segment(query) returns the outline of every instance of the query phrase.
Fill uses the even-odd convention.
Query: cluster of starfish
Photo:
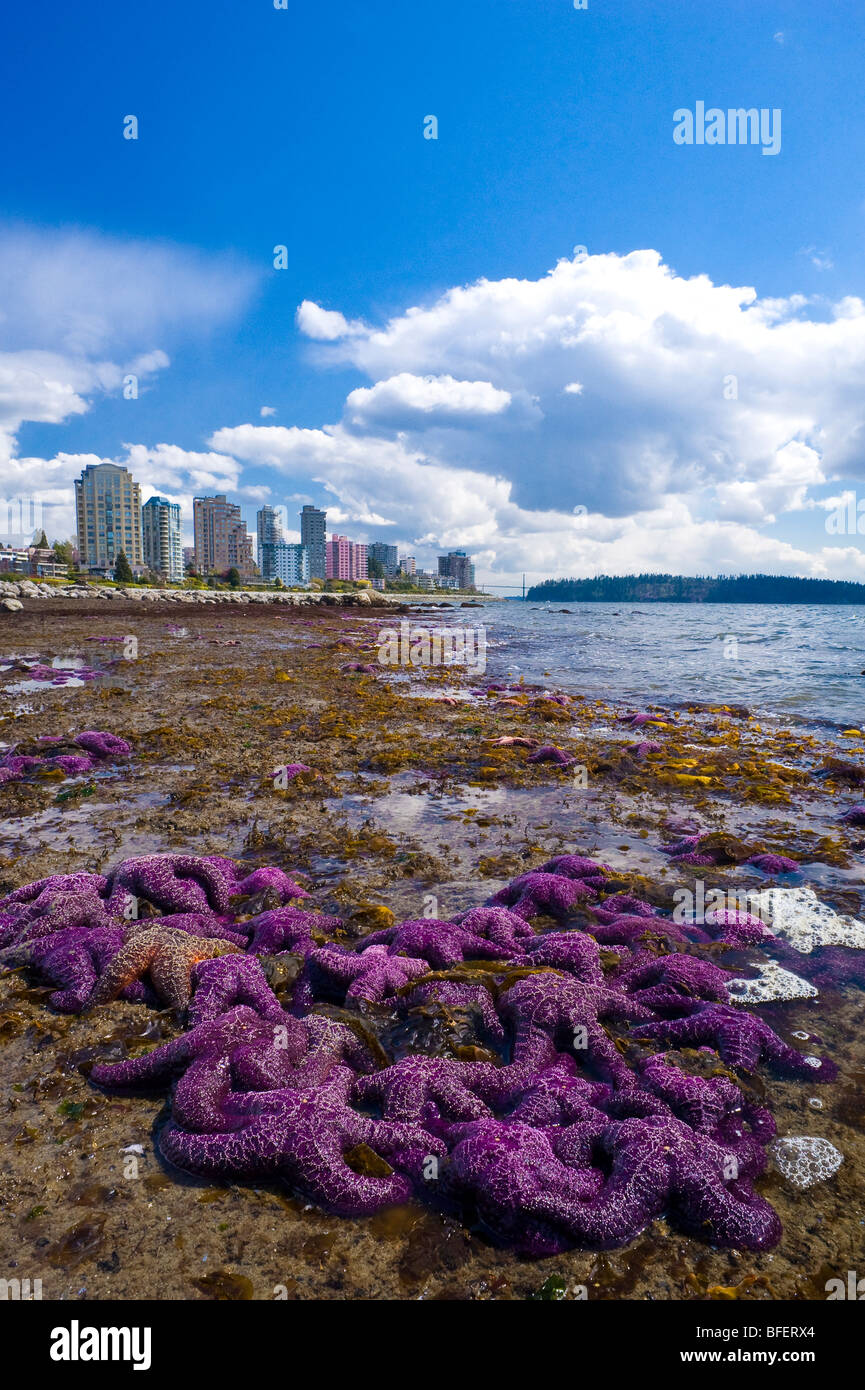
[[[68,776],[84,775],[92,770],[98,763],[130,754],[132,748],[126,741],[110,733],[99,731],[85,731],[75,737],[45,736],[28,745],[16,745],[0,758],[0,783],[23,780],[29,775],[45,769],[56,769]]]
[[[780,1238],[779,1218],[752,1184],[764,1169],[775,1124],[736,1083],[764,1065],[784,1076],[831,1081],[833,1063],[796,1052],[759,1017],[732,1003],[726,985],[734,975],[703,948],[708,944],[751,945],[766,939],[766,927],[745,913],[719,913],[705,928],[677,926],[638,898],[615,891],[606,866],[575,855],[558,856],[452,922],[426,918],[401,922],[346,945],[339,920],[309,910],[306,891],[279,868],[248,869],[225,857],[173,854],[126,860],[105,876],[83,873],[45,878],[0,899],[0,966],[31,969],[52,991],[49,1002],[57,1011],[82,1012],[121,998],[180,1009],[187,1031],[142,1057],[92,1067],[91,1082],[108,1089],[172,1088],[171,1113],[157,1140],[165,1159],[191,1173],[236,1178],[280,1178],[332,1212],[359,1216],[418,1195],[437,1206],[471,1207],[491,1235],[529,1254],[549,1254],[576,1245],[603,1249],[627,1243],[662,1213],[680,1229],[722,1246],[760,1251]],[[394,1061],[387,1037],[429,1016],[468,1020],[478,1042],[470,1056],[409,1054]],[[651,1051],[656,1046],[703,1050],[708,1066],[698,1067],[701,1052]]]
[[[545,745],[541,746],[539,740],[528,737],[506,735],[495,738],[483,739],[483,743],[499,747],[523,747],[531,750],[527,759],[527,763],[537,763],[550,762],[561,767],[571,766],[576,760],[574,755],[554,745]]]
[[[768,875],[796,872],[799,868],[798,862],[788,857],[770,853],[757,853],[741,856],[729,843],[722,845],[712,844],[713,837],[698,833],[686,835],[671,845],[662,846],[662,851],[678,862],[696,867],[711,867],[733,863],[742,863],[755,866]]]
[[[39,661],[34,662],[19,660],[12,665],[26,674],[27,680],[63,687],[72,681],[88,682],[98,679],[104,674],[104,670],[81,666],[63,667],[48,665]]]

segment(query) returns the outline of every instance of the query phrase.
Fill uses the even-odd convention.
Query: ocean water
[[[825,726],[862,726],[865,714],[865,607],[800,605],[554,603],[541,605],[525,602],[504,601],[447,616],[469,626],[484,625],[487,639],[487,679],[507,676],[619,701],[632,710],[654,703],[672,707],[694,701],[746,705],[756,713]]]

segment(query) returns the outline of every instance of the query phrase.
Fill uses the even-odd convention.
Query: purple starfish
[[[113,871],[112,885],[119,885],[168,913],[196,912],[226,914],[229,910],[229,899],[234,887],[234,865],[232,861],[215,857],[201,858],[191,855],[168,854],[148,856],[124,861]]]
[[[609,1122],[609,1115],[606,1111],[614,1102],[615,1092],[608,1083],[592,1082],[577,1073],[570,1058],[562,1057],[557,1064],[540,1073],[520,1090],[516,1105],[510,1111],[507,1118],[540,1129],[544,1129],[592,1120],[601,1128]],[[662,1108],[659,1104],[655,1104],[656,1111]]]
[[[285,1013],[269,984],[259,963],[255,958],[242,955],[233,955],[202,961],[194,967],[192,976],[194,993],[188,1009],[189,1027],[217,1018],[234,1006],[245,1005],[253,1009],[262,1019],[283,1023]]]
[[[275,779],[280,778],[286,781],[292,781],[301,774],[313,771],[309,766],[299,763],[290,763],[292,764],[282,765],[272,771],[271,777]]]
[[[841,821],[852,825],[859,826],[865,825],[865,804],[860,803],[852,807],[840,817]]]
[[[719,1142],[695,1134],[679,1121],[678,1142],[671,1146],[671,1219],[685,1232],[711,1241],[722,1248],[762,1251],[776,1246],[782,1233],[780,1220],[771,1205],[754,1191],[751,1180],[766,1168],[765,1154],[758,1143],[746,1140],[738,1142],[733,1153],[726,1137]],[[739,1175],[732,1178],[726,1176],[731,1171]]]
[[[725,1063],[739,1070],[754,1073],[762,1060],[776,1068],[780,1074],[815,1081],[832,1081],[837,1074],[837,1066],[827,1058],[807,1057],[786,1045],[763,1019],[722,1004],[702,1004],[688,1017],[640,1025],[631,1031],[642,1037],[661,1038],[679,1045],[699,1046],[711,1044]]]
[[[448,1169],[448,1183],[457,1195],[472,1198],[484,1223],[494,1234],[530,1256],[557,1254],[580,1240],[586,1244],[592,1220],[592,1199],[596,1199],[603,1184],[603,1174],[587,1165],[573,1166],[557,1158],[549,1133],[518,1122],[504,1122],[490,1118],[452,1126],[447,1137],[454,1144]],[[622,1224],[609,1224],[609,1240],[613,1245],[632,1238],[661,1208],[644,1210],[622,1204]],[[582,1216],[582,1230],[575,1232]]]
[[[343,1064],[362,1074],[372,1072],[380,1063],[378,1056],[354,1030],[342,1022],[322,1015],[310,1014],[301,1020],[306,1036],[306,1050],[297,1068],[299,1081],[306,1085],[314,1084],[330,1075],[336,1065]]]
[[[610,869],[608,865],[599,864],[592,860],[581,856],[571,855],[561,855],[555,857],[540,867],[540,872],[555,874],[588,882],[597,879],[599,888]]]
[[[59,987],[49,996],[49,1004],[60,1013],[80,1013],[102,972],[124,944],[124,930],[118,927],[85,928],[75,927],[0,950],[0,965],[10,968],[26,966],[34,968],[42,981]],[[150,999],[153,995],[139,982],[125,988],[120,997],[136,1002]]]
[[[256,869],[244,877],[240,877],[241,870],[230,861],[226,861],[237,876],[232,896],[252,896],[270,890],[278,894],[282,903],[299,898],[307,898],[309,894],[280,869],[272,866]]]
[[[531,966],[545,965],[565,971],[587,984],[602,985],[604,978],[600,963],[598,942],[591,935],[575,930],[573,931],[549,933],[535,939],[525,947],[525,953],[520,963]]]
[[[773,937],[773,933],[760,918],[743,911],[730,909],[711,911],[705,914],[704,923],[712,939],[719,940],[731,945],[740,947],[753,946]]]
[[[718,863],[717,853],[709,850],[701,852],[698,847],[705,836],[701,832],[684,836],[678,841],[670,845],[660,847],[662,853],[666,854],[680,863],[696,867],[711,867]]]
[[[108,887],[108,881],[100,875],[82,872],[69,875],[52,875],[29,884],[13,891],[0,900],[0,911],[12,904],[43,904],[48,901],[48,895],[69,894],[81,891],[92,891],[104,894]]]
[[[463,914],[457,919],[457,924],[466,932],[489,941],[500,948],[503,957],[519,951],[523,942],[533,939],[535,934],[524,918],[504,907],[477,907]]]
[[[472,1196],[486,1225],[530,1256],[555,1254],[575,1244],[603,1249],[629,1242],[666,1208],[678,1226],[710,1238],[715,1244],[755,1250],[770,1248],[780,1237],[780,1223],[770,1205],[753,1192],[747,1177],[725,1181],[725,1152],[705,1135],[697,1142],[688,1126],[667,1116],[611,1122],[599,1132],[594,1122],[578,1123],[561,1130],[538,1130],[522,1124],[483,1119],[450,1127],[448,1139],[457,1138],[447,1173],[456,1192]],[[607,1173],[590,1165],[593,1148],[607,1153]]]
[[[431,1006],[445,1012],[460,1011],[478,1016],[479,1030],[495,1043],[503,1042],[505,1035],[503,1027],[495,1010],[489,990],[482,984],[445,980],[434,980],[427,983],[420,983],[400,998],[398,1007],[401,1015],[405,1017],[414,1009],[427,1009]]]
[[[247,949],[255,955],[289,952],[307,957],[316,947],[315,935],[327,935],[340,929],[343,925],[339,918],[288,907],[282,907],[264,912],[241,924],[245,930],[252,930]]]
[[[3,771],[7,774],[4,778],[5,781],[21,778],[31,771],[43,765],[45,761],[42,757],[30,755],[19,755],[11,753],[5,756],[3,760]]]
[[[103,731],[88,730],[81,733],[73,740],[80,747],[100,758],[123,756],[132,752],[131,745],[125,740],[113,734]]]
[[[638,759],[643,760],[651,753],[657,753],[663,751],[663,745],[653,740],[643,740],[633,744],[627,745],[628,749],[633,752]]]
[[[640,1069],[641,1080],[650,1091],[665,1101],[676,1116],[689,1124],[695,1131],[712,1134],[722,1119],[733,1110],[741,1109],[743,1101],[741,1090],[733,1082],[723,1077],[706,1078],[694,1075],[689,1075],[671,1062],[668,1053],[659,1053],[645,1060]]]
[[[0,758],[0,783],[18,780],[41,768],[57,768],[69,776],[83,775],[91,771],[95,765],[94,760],[126,755],[132,751],[130,745],[124,740],[104,731],[85,731],[69,742],[62,736],[44,736],[36,741],[38,751],[19,755],[12,749]],[[84,749],[84,753],[75,752],[76,748]]]
[[[345,989],[346,1004],[356,1004],[362,1001],[375,1002],[393,996],[411,980],[428,973],[428,967],[424,961],[391,954],[386,945],[372,945],[361,952],[345,951],[335,946],[328,946],[314,950],[308,958],[299,986],[300,994],[296,990],[295,1003],[307,999],[306,990],[310,991],[309,998],[315,997],[322,987]]]
[[[279,1177],[326,1209],[347,1216],[370,1214],[386,1206],[405,1202],[412,1194],[416,1182],[421,1182],[424,1163],[430,1156],[445,1157],[445,1147],[419,1127],[374,1120],[351,1108],[348,1100],[356,1078],[350,1070],[339,1066],[324,1083],[308,1090],[285,1089],[266,1093],[230,1093],[222,1103],[233,1127],[223,1133],[190,1133],[171,1122],[159,1135],[159,1147],[165,1158],[177,1167],[196,1174],[241,1177]],[[384,1160],[388,1175],[369,1176],[351,1167],[348,1158],[360,1146]]]
[[[171,1119],[159,1142],[167,1159],[195,1172],[243,1176],[282,1176],[306,1195],[337,1212],[360,1213],[421,1191],[430,1158],[447,1159],[438,1190],[471,1199],[491,1231],[531,1253],[628,1242],[657,1215],[718,1245],[765,1250],[779,1237],[778,1218],[750,1186],[764,1167],[774,1121],[726,1076],[692,1076],[667,1053],[639,1058],[638,1038],[715,1049],[728,1065],[752,1072],[762,1061],[789,1075],[824,1081],[836,1074],[832,1063],[790,1049],[763,1020],[725,1003],[728,972],[695,951],[693,943],[757,944],[768,938],[782,963],[787,949],[760,920],[738,912],[707,914],[705,928],[675,924],[629,893],[615,893],[594,908],[608,868],[578,856],[560,855],[453,922],[424,919],[397,924],[350,947],[320,943],[343,928],[338,919],[271,902],[307,896],[281,869],[248,869],[221,856],[166,855],[127,861],[108,877],[84,873],[50,876],[0,900],[0,941],[17,943],[0,954],[0,965],[30,965],[53,987],[53,1006],[70,1010],[117,995],[187,1006],[188,1032],[143,1057],[92,1069],[94,1085],[140,1089],[173,1083]],[[453,1012],[513,1059],[504,1065],[410,1056],[381,1070],[383,1047],[359,1015],[380,999],[399,1017]],[[288,1014],[273,993],[257,956],[282,950],[306,957]],[[527,919],[544,911],[562,916],[585,903],[594,926],[537,934]],[[356,1011],[356,1030],[312,1005],[335,995]],[[602,970],[600,943],[617,945],[620,964]],[[139,896],[167,915],[135,917]],[[57,758],[70,756],[60,738],[45,744]],[[615,1038],[616,1024],[629,1024],[633,1044]],[[158,998],[141,981],[151,970]],[[822,952],[828,972],[843,968]]]
[[[601,1019],[632,1020],[651,1017],[651,1011],[622,994],[598,986],[586,985],[570,978],[551,973],[520,980],[502,995],[499,1005],[500,1016],[514,1024],[513,1058],[517,1065],[535,1071],[558,1063],[560,1043],[618,1089],[635,1085],[634,1076],[601,1024]]]
[[[501,959],[503,948],[455,924],[433,919],[419,919],[409,921],[369,934],[360,945],[362,954],[373,947],[388,945],[390,955],[411,957],[425,961],[430,968],[437,970],[447,969],[467,959]]]
[[[313,1014],[302,1021],[286,1015],[278,1022],[263,1019],[249,1006],[235,1005],[213,1021],[200,1023],[184,1034],[142,1056],[118,1063],[98,1064],[91,1071],[91,1080],[107,1089],[153,1090],[186,1073],[194,1062],[215,1070],[227,1057],[234,1086],[239,1090],[273,1090],[289,1084],[312,1084],[326,1078],[336,1066],[346,1064],[360,1072],[369,1071],[373,1064],[366,1047],[350,1029],[338,1021]],[[219,1128],[222,1121],[217,1109],[211,1113],[213,1127]]]
[[[552,762],[559,766],[569,766],[576,761],[575,756],[554,745],[544,745],[529,755],[527,761],[531,763]]]
[[[617,722],[621,722],[627,725],[628,727],[639,728],[649,724],[660,724],[665,722],[663,716],[653,715],[646,713],[635,713],[628,715],[622,715],[617,717]]]
[[[307,893],[278,869],[258,870],[241,879],[235,862],[224,857],[169,854],[147,856],[122,862],[112,875],[112,886],[120,885],[166,912],[214,912],[221,915],[229,913],[231,896],[250,895],[268,887],[276,887],[283,899],[307,897]]]
[[[608,923],[596,925],[590,924],[586,929],[601,946],[632,946],[650,938],[662,939],[671,944],[689,940],[683,930],[666,918],[623,915]]]
[[[13,767],[9,765],[9,759],[0,761],[0,785],[20,780],[20,773],[16,771]]]
[[[660,957],[640,957],[616,978],[615,985],[637,1001],[656,1012],[663,1013],[689,1011],[695,1000],[728,1003],[726,981],[734,977],[735,972],[726,970],[705,959],[680,954]]]
[[[509,908],[517,915],[527,920],[542,914],[562,919],[577,905],[596,895],[593,889],[581,881],[569,879],[557,874],[551,874],[534,871],[518,877],[488,900],[487,906],[503,905]]]
[[[15,891],[0,901],[0,947],[49,935],[55,932],[75,927],[95,928],[113,926],[131,917],[137,907],[133,896],[120,886],[109,889],[108,881],[99,875],[79,873],[70,875],[53,875]]]
[[[653,917],[657,915],[650,905],[630,894],[614,894],[606,898],[601,905],[592,909],[595,917],[603,924],[609,924],[621,919],[624,915],[633,916]]]
[[[700,867],[718,866],[731,862],[743,862],[734,848],[728,849],[722,846],[708,844],[704,846],[702,842],[708,839],[704,832],[687,835],[672,844],[661,847],[661,851],[680,863]],[[773,875],[798,871],[799,866],[797,862],[787,857],[770,853],[755,853],[743,861]]]
[[[438,1118],[471,1119],[490,1114],[489,1101],[500,1097],[509,1084],[509,1068],[498,1069],[485,1063],[462,1063],[455,1060],[414,1056],[405,1058],[394,1065],[355,1082],[354,1094],[358,1104],[379,1106],[385,1119],[425,1124]]]
[[[87,774],[95,765],[92,758],[82,755],[58,755],[43,760],[47,766],[60,768],[67,776],[75,776]]]
[[[787,857],[770,853],[758,853],[746,860],[746,864],[753,865],[769,875],[775,875],[797,871],[799,867],[798,862]]]

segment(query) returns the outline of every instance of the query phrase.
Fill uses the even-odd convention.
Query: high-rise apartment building
[[[289,586],[309,584],[310,578],[309,553],[306,547],[300,544],[279,541],[275,543],[267,543],[268,559],[272,572],[267,577],[280,580],[284,584]]]
[[[180,505],[160,496],[152,496],[142,507],[142,539],[144,564],[170,582],[182,582],[184,574]]]
[[[375,560],[383,566],[386,578],[395,578],[399,571],[398,548],[395,546],[380,542],[372,542],[367,549],[368,559]]]
[[[143,565],[141,499],[140,488],[126,468],[111,462],[87,466],[75,484],[78,543],[81,567],[85,569],[113,566],[119,554],[123,550],[131,566]]]
[[[343,536],[335,535],[326,543],[326,578],[345,580],[367,579],[367,545],[356,543]]]
[[[275,580],[278,572],[274,570],[273,547],[282,541],[282,515],[280,507],[262,506],[256,513],[256,530],[259,543],[259,568],[265,580]]]
[[[447,576],[457,579],[459,589],[473,589],[475,585],[475,568],[465,551],[456,551],[444,556],[438,556],[438,573],[442,576]]]
[[[262,576],[269,579],[277,577],[274,558],[273,548],[283,540],[283,531],[280,510],[269,505],[265,505],[256,513],[257,531],[257,545],[258,563]]]
[[[324,579],[328,577],[325,551],[326,543],[326,512],[308,504],[302,508],[300,515],[301,523],[301,544],[306,547],[309,553],[310,575],[311,579]]]
[[[399,556],[398,567],[399,573],[405,576],[410,577],[414,576],[416,569],[416,564],[415,557],[406,555]]]
[[[231,568],[236,568],[242,577],[250,578],[257,573],[252,551],[253,542],[241,517],[240,506],[228,502],[224,494],[211,497],[198,497],[193,499],[195,564],[199,573],[223,575]]]

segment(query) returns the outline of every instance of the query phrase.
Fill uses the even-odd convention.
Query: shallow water
[[[611,603],[542,605],[506,600],[485,605],[483,610],[454,610],[445,621],[486,628],[488,677],[521,676],[528,682],[547,682],[642,708],[649,703],[677,705],[689,701],[745,704],[755,710],[817,723],[858,724],[865,716],[865,607],[812,605],[656,604],[631,607]]]

